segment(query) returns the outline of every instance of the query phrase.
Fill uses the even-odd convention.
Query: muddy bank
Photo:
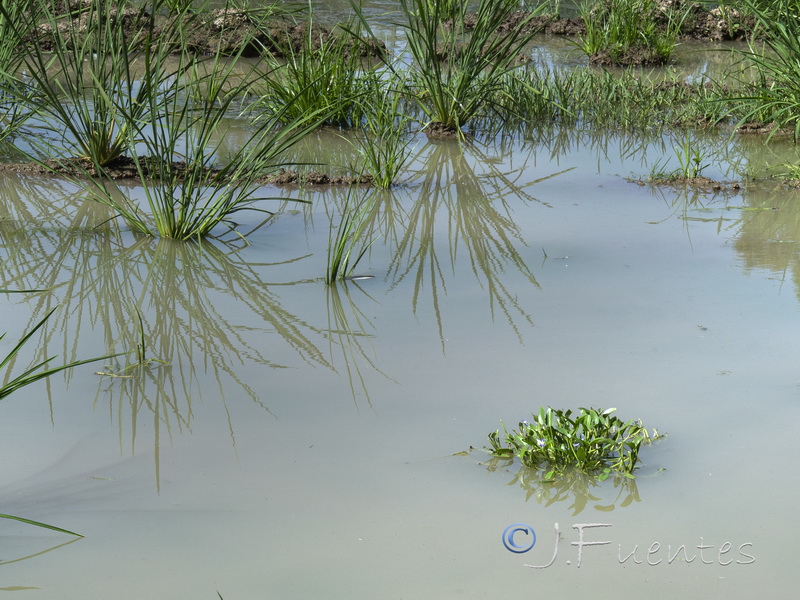
[[[65,41],[68,46],[81,42],[83,37],[98,32],[98,21],[107,18],[112,25],[121,25],[121,32],[131,49],[140,49],[156,40],[160,43],[169,45],[172,52],[185,51],[201,54],[241,55],[247,57],[271,56],[282,57],[299,52],[310,44],[313,49],[318,49],[335,35],[344,35],[351,45],[353,51],[364,57],[381,56],[385,51],[385,45],[366,39],[356,40],[347,34],[338,33],[318,23],[293,21],[272,15],[268,10],[221,8],[205,12],[193,12],[180,15],[151,15],[144,6],[136,7],[131,6],[99,8],[98,0],[82,0],[56,4],[54,10],[54,18],[39,17],[23,38],[24,44],[50,52]]]
[[[163,43],[175,44],[175,50],[183,49],[202,54],[242,55],[248,57],[271,55],[279,57],[298,52],[309,42],[317,49],[335,34],[332,29],[317,23],[292,21],[272,14],[266,9],[219,8],[204,12],[185,13],[180,17],[183,34],[179,40],[173,36],[176,29],[173,15],[150,15],[144,7],[125,6],[119,9],[111,6],[107,10],[112,22],[121,22],[126,38],[133,41],[158,39]],[[755,19],[741,15],[736,9],[719,7],[709,10],[696,3],[687,3],[680,0],[661,0],[659,21],[666,27],[668,19],[685,15],[681,29],[681,38],[712,42],[742,40],[752,34]],[[25,43],[38,46],[46,51],[54,49],[59,37],[79,36],[89,30],[90,19],[96,19],[99,3],[95,0],[69,0],[54,4],[57,23],[42,21],[26,36]],[[547,35],[578,36],[586,34],[586,27],[581,17],[565,18],[555,14],[531,17],[531,12],[521,10],[512,13],[500,27],[498,33],[520,30],[524,33],[535,32]],[[384,43],[364,39],[353,43],[354,50],[361,56],[380,56],[387,50]],[[645,49],[633,49],[629,64],[652,64],[652,58]],[[474,27],[477,17],[474,12],[466,15],[467,30]],[[600,55],[591,59],[598,64],[607,64],[608,58]],[[156,28],[147,36],[143,35],[153,21]]]
[[[742,15],[737,9],[719,7],[709,10],[697,3],[689,3],[678,0],[662,0],[659,7],[660,15],[657,20],[665,29],[670,17],[679,19],[685,14],[680,31],[682,39],[713,42],[744,40],[754,32],[755,18]],[[542,15],[531,17],[531,12],[519,10],[510,15],[497,31],[506,32],[520,29],[525,32],[536,32],[550,35],[569,36],[583,36],[587,31],[584,19],[580,16],[568,18],[556,14]],[[468,13],[465,22],[470,30],[474,26],[478,16],[474,13]]]
[[[743,188],[741,182],[724,182],[716,180],[703,176],[699,176],[691,178],[676,176],[666,176],[644,179],[634,179],[628,180],[641,186],[656,187],[665,187],[683,190],[688,189],[710,193],[728,193],[732,194],[737,193]]]
[[[59,160],[49,159],[41,162],[25,163],[0,163],[0,172],[11,172],[30,175],[47,175],[77,180],[86,180],[90,178],[111,179],[116,181],[141,183],[143,178],[157,180],[158,174],[164,167],[150,157],[141,157],[139,167],[132,158],[123,156],[104,166],[100,172],[88,159],[72,158]],[[292,187],[315,186],[337,186],[358,185],[369,186],[373,185],[373,178],[369,175],[354,176],[350,175],[333,175],[313,170],[304,172],[282,169],[275,174],[266,175],[258,180],[261,184]],[[180,179],[186,174],[187,166],[184,161],[174,161],[169,171]],[[213,176],[219,170],[209,170],[209,174]]]

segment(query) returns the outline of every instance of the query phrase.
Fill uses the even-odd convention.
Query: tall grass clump
[[[479,0],[474,19],[467,20],[468,3],[443,3],[427,0],[400,0],[405,21],[401,25],[405,31],[409,50],[413,60],[408,78],[408,95],[426,118],[425,129],[430,133],[438,132],[463,136],[462,127],[489,108],[494,93],[500,88],[503,76],[518,65],[524,47],[536,32],[530,24],[534,14],[530,14],[513,28],[502,30],[501,25],[519,6],[518,0]]]
[[[752,93],[737,98],[742,114],[739,122],[757,121],[776,124],[773,133],[780,129],[791,129],[796,141],[800,135],[800,7],[796,0],[776,0],[769,2],[754,0],[740,0],[741,5],[757,20],[757,28],[749,49],[743,53],[759,72]]]
[[[320,112],[324,114],[323,124],[345,127],[355,126],[362,118],[361,99],[368,90],[368,80],[362,73],[363,69],[360,48],[361,40],[353,25],[346,25],[342,31],[333,34],[315,26],[309,12],[309,20],[306,26],[301,47],[297,50],[290,44],[282,57],[271,57],[267,60],[269,72],[260,79],[265,89],[260,102],[264,109],[274,114],[280,114],[284,122],[299,119],[310,112]]]
[[[239,104],[249,85],[246,77],[240,77],[236,62],[218,55],[209,60],[183,56],[180,69],[182,77],[173,79],[169,85],[149,97],[150,111],[159,116],[134,147],[132,157],[141,180],[150,214],[144,213],[139,205],[124,196],[110,193],[102,186],[96,192],[97,199],[115,209],[134,230],[149,235],[158,235],[178,240],[198,239],[209,235],[218,224],[231,222],[232,214],[247,209],[266,211],[254,205],[263,198],[257,195],[261,179],[281,167],[285,151],[319,125],[321,112],[314,112],[295,118],[285,117],[292,104],[269,116],[250,114],[251,122],[244,142],[220,165],[218,153],[224,142],[224,133],[232,118],[248,111]]]
[[[410,158],[412,138],[409,129],[411,118],[403,111],[403,96],[391,87],[392,80],[387,81],[378,75],[373,75],[370,82],[372,90],[364,98],[364,119],[355,133],[356,140],[355,144],[363,162],[363,168],[372,177],[372,183],[378,187],[387,188],[391,187],[401,170]]]
[[[62,160],[80,159],[97,172],[125,155],[144,122],[153,118],[148,113],[148,100],[171,75],[162,62],[143,71],[142,62],[152,61],[154,54],[164,58],[177,48],[178,41],[169,28],[157,27],[156,16],[164,0],[154,0],[146,10],[140,5],[123,0],[117,3],[91,2],[78,18],[59,18],[52,2],[36,0],[35,9],[20,15],[15,24],[18,36],[36,36],[26,47],[20,65],[27,77],[18,81],[16,99],[38,115],[37,125],[42,134],[37,138],[39,150],[43,156]]]
[[[17,25],[31,9],[33,0],[24,0],[17,2],[0,2],[0,142],[15,135],[32,113],[20,105],[16,100],[17,95],[13,92],[20,86],[17,76],[24,54],[19,50],[22,42],[23,32]]]
[[[586,32],[580,36],[577,47],[590,57],[593,62],[604,64],[666,64],[676,46],[681,27],[687,14],[687,8],[680,12],[670,8],[663,9],[657,0],[589,0],[580,5],[580,12],[585,24]]]

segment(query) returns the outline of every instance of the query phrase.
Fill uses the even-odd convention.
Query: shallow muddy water
[[[165,360],[135,371],[132,380],[93,374],[118,371],[126,361],[86,366],[18,392],[3,402],[2,451],[8,458],[0,486],[3,512],[51,522],[86,535],[80,540],[10,522],[3,523],[2,586],[27,589],[32,598],[202,598],[221,593],[224,598],[480,598],[491,594],[618,597],[620,589],[646,589],[650,597],[787,597],[795,582],[792,570],[796,442],[792,433],[798,414],[797,194],[765,191],[715,196],[635,185],[623,177],[646,174],[648,161],[670,153],[670,141],[572,135],[536,143],[477,144],[461,152],[456,144],[418,142],[416,158],[396,190],[376,194],[375,242],[358,273],[375,277],[327,288],[322,281],[329,224],[344,200],[344,191],[269,192],[312,200],[312,205],[271,203],[281,214],[233,248],[213,241],[197,245],[136,239],[111,223],[89,230],[107,218],[67,183],[23,177],[3,179],[2,288],[49,288],[46,293],[4,296],[2,353],[50,307],[58,307],[37,347],[58,360],[133,348],[141,310],[150,357]],[[561,488],[518,479],[518,465],[494,464],[477,449],[501,421],[512,426],[542,405],[619,407],[619,414],[669,433],[667,440],[645,449],[634,487]],[[513,555],[501,543],[504,529],[514,523],[529,524],[539,536],[531,552]],[[260,222],[251,214],[239,224],[243,233]]]
[[[555,130],[528,141],[502,138],[467,145],[416,139],[413,159],[391,192],[360,189],[357,196],[374,202],[370,249],[356,274],[373,277],[327,286],[323,282],[330,228],[347,198],[344,189],[265,190],[276,216],[259,228],[265,215],[237,213],[239,238],[184,244],[135,237],[71,182],[7,173],[0,180],[0,289],[46,289],[0,297],[0,357],[50,310],[57,310],[12,369],[55,355],[54,363],[134,349],[144,335],[149,365],[125,370],[132,356],[87,365],[16,392],[1,402],[0,450],[7,458],[0,480],[0,512],[44,521],[82,533],[81,540],[1,519],[0,588],[41,600],[170,598],[385,598],[584,597],[603,600],[643,593],[652,598],[792,598],[798,463],[794,431],[800,412],[799,259],[799,192],[759,187],[715,193],[635,184],[657,165],[674,169],[680,136],[652,138]],[[514,464],[492,461],[480,449],[502,421],[512,427],[543,405],[617,407],[619,415],[669,433],[666,439],[644,450],[635,483],[589,486],[577,479],[544,486]],[[756,138],[695,134],[710,160],[704,175],[731,181],[797,161],[796,149],[777,141],[768,149]],[[304,144],[294,159],[345,165],[356,159],[351,145],[323,131]],[[534,528],[538,541],[528,553],[514,554],[502,545],[505,528],[518,522]],[[559,48],[543,51],[543,62],[571,61]],[[141,199],[141,188],[123,185],[120,192]],[[700,77],[706,68],[700,60],[686,69]]]

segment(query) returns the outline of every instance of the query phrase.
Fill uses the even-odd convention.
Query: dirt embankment
[[[318,48],[334,34],[332,30],[320,24],[308,22],[295,22],[281,17],[271,17],[262,11],[233,8],[221,8],[203,12],[185,14],[181,17],[170,15],[158,15],[154,17],[143,7],[107,8],[111,23],[121,23],[124,35],[133,45],[151,43],[155,40],[172,45],[174,51],[184,50],[201,54],[241,55],[247,57],[269,56],[282,57],[299,52],[310,42],[313,48]],[[55,4],[56,20],[44,19],[25,36],[25,43],[49,51],[53,50],[59,41],[64,39],[73,44],[97,25],[97,0],[75,0]],[[352,41],[352,48],[362,56],[378,56],[385,52],[385,45],[371,40]]]

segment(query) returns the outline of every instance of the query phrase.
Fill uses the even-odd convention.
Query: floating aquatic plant
[[[489,434],[489,453],[501,457],[518,457],[526,467],[546,470],[545,479],[550,480],[569,467],[598,477],[601,481],[616,473],[632,479],[638,461],[641,446],[662,437],[654,428],[651,434],[638,420],[623,421],[614,414],[615,408],[606,409],[580,408],[580,413],[573,417],[572,411],[541,407],[531,422],[525,421],[520,422],[519,429],[508,432],[504,425],[505,440],[501,439],[500,430]]]

